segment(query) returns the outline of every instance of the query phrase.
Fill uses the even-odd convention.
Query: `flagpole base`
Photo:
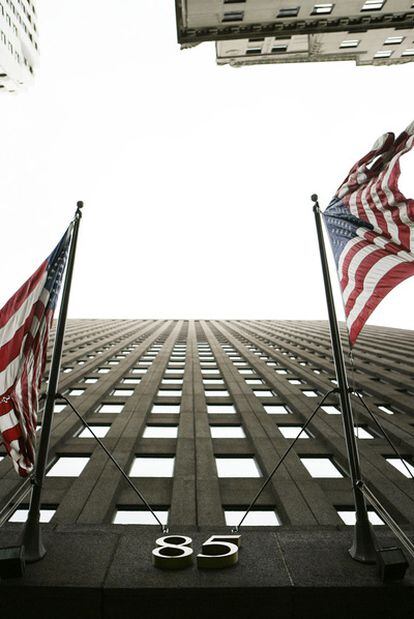
[[[377,563],[377,552],[375,540],[371,527],[368,521],[366,522],[357,522],[354,528],[354,538],[353,543],[349,551],[350,556],[356,561],[367,564],[373,564]]]
[[[32,522],[27,521],[22,540],[22,544],[24,548],[25,563],[33,563],[43,559],[46,554],[46,549],[43,543],[41,529],[38,521]]]

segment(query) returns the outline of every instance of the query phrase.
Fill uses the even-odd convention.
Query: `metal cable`
[[[27,477],[24,481],[19,487],[0,511],[0,528],[4,524],[19,505],[20,505],[31,489],[32,477]]]
[[[405,461],[402,457],[398,450],[394,445],[389,436],[381,424],[375,416],[373,412],[372,412],[364,401],[360,393],[356,390],[354,392],[375,423],[394,452],[395,454],[401,461],[405,467],[410,477],[414,480],[414,475],[410,470]]]
[[[338,392],[338,388],[334,388],[327,392],[324,396],[302,428],[297,437],[293,441],[282,456],[257,493],[237,526],[233,527],[232,531],[237,532],[241,526],[248,514],[254,506],[258,499],[278,469],[294,446],[296,442],[300,437],[307,427],[315,415],[329,395]]]
[[[63,399],[67,403],[83,424],[89,431],[105,452],[107,455],[117,468],[129,485],[151,513],[160,526],[163,533],[168,533],[168,528],[163,525],[143,495],[131,480],[121,467],[117,461],[99,438],[98,438],[89,425],[72,404],[64,395],[57,393],[55,398]]]

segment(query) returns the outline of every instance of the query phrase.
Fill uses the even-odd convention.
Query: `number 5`
[[[238,547],[239,549],[241,535],[212,535],[207,541],[202,544],[202,552],[197,555],[197,565],[199,568],[214,569],[218,569],[232,566],[238,562]]]

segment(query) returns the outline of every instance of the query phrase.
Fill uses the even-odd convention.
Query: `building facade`
[[[217,63],[235,66],[254,64],[325,61],[354,60],[358,65],[399,64],[411,61],[414,57],[414,4],[409,0],[340,0],[330,3],[318,3],[313,0],[290,1],[284,0],[246,0],[237,2],[233,0],[176,0],[178,40],[184,48],[205,41],[216,41]]]
[[[151,513],[141,505],[131,488],[63,400],[56,401],[48,471],[43,492],[42,518],[48,554],[43,560],[28,567],[24,578],[0,581],[0,609],[41,612],[43,617],[56,616],[56,600],[59,595],[59,617],[132,617],[138,608],[152,617],[211,616],[213,602],[216,616],[233,612],[242,617],[264,617],[277,610],[278,617],[366,617],[367,604],[376,617],[411,617],[414,611],[412,567],[401,584],[391,590],[380,582],[375,566],[356,563],[348,555],[354,519],[353,500],[337,394],[333,391],[256,503],[240,530],[242,536],[239,563],[230,569],[204,571],[194,566],[175,572],[157,570],[151,563],[151,552],[162,533]],[[171,534],[191,536],[196,554],[211,534],[229,535],[282,454],[291,444],[323,395],[336,387],[327,323],[320,321],[71,320],[67,325],[59,390],[68,397],[135,482]],[[408,471],[414,472],[413,356],[414,332],[367,326],[356,347],[351,380],[400,451],[397,457],[360,401],[354,396],[355,429],[364,477],[408,536],[414,534],[414,482]],[[24,486],[17,506],[16,493],[21,484],[4,452],[0,467],[0,546],[18,541],[27,513],[29,483]],[[380,545],[398,545],[377,513],[370,507],[369,515]]]
[[[9,92],[16,92],[30,84],[33,78],[34,69],[38,53],[38,38],[36,22],[37,20],[35,4],[35,0],[0,0],[0,89]]]

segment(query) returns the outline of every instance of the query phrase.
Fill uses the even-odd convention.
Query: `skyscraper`
[[[124,617],[138,610],[152,617],[211,616],[212,606],[217,617],[232,612],[242,617],[265,617],[276,608],[279,617],[365,617],[367,605],[377,617],[410,617],[414,611],[412,570],[407,573],[403,586],[383,587],[375,567],[354,562],[346,553],[352,536],[353,502],[337,394],[332,392],[261,496],[239,531],[242,535],[239,563],[230,569],[204,570],[194,566],[175,572],[159,570],[151,564],[151,552],[162,533],[151,513],[143,506],[98,445],[63,400],[56,400],[49,466],[43,493],[43,517],[48,555],[40,562],[29,566],[23,579],[0,582],[0,599],[4,609],[17,612],[42,609],[43,617]],[[299,432],[323,395],[336,388],[327,323],[316,321],[71,320],[67,325],[59,391],[69,398],[129,474],[172,535],[192,537],[195,556],[211,535],[229,535],[274,466]],[[414,532],[414,483],[406,469],[414,471],[412,388],[414,332],[367,326],[356,347],[351,381],[400,451],[397,457],[360,401],[352,397],[363,475],[408,535]],[[26,483],[18,506],[14,494],[21,484],[6,456],[0,464],[1,545],[17,542],[27,511]],[[372,507],[369,516],[381,545],[397,544]]]
[[[176,0],[178,40],[184,48],[205,41],[216,41],[217,63],[235,66],[258,64],[300,62],[354,60],[358,65],[399,64],[414,60],[414,4],[408,0],[339,0],[334,3],[318,3],[313,0],[303,0],[299,2],[288,2],[284,0],[244,0],[240,1],[226,0],[219,2],[215,0]]]
[[[34,0],[0,0],[0,89],[9,92],[15,92],[28,85],[33,77],[34,67],[38,52],[38,40],[36,23],[37,19]]]

